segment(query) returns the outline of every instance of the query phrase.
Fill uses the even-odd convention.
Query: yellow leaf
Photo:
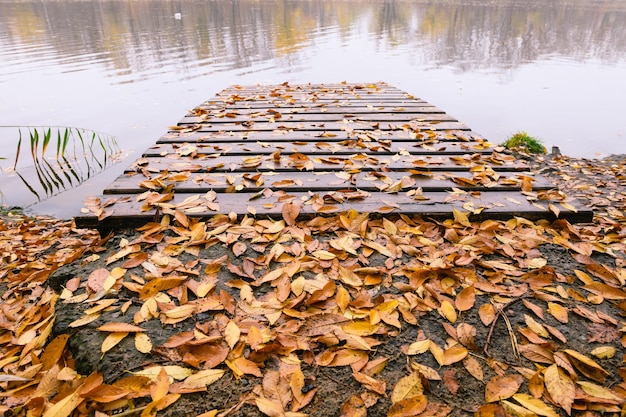
[[[77,389],[76,391],[60,400],[60,401],[54,404],[49,408],[46,411],[43,415],[43,417],[65,417],[69,416],[83,399],[80,395],[80,390]]]
[[[157,376],[163,368],[167,374],[171,377],[177,380],[182,380],[194,373],[193,370],[176,365],[167,365],[165,366],[155,366],[147,368],[137,372],[133,372],[133,375],[147,377],[152,381],[156,381]]]
[[[613,357],[615,357],[614,356],[616,352],[616,348],[612,346],[599,346],[591,351],[591,354],[599,359],[609,359]]]
[[[339,267],[339,279],[346,284],[352,287],[359,287],[363,285],[363,283],[360,277],[350,269],[340,266]]]
[[[605,370],[594,361],[587,357],[574,350],[570,349],[563,350],[570,358],[573,365],[582,373],[589,378],[593,379],[599,382],[604,382],[606,376],[611,374]]]
[[[96,313],[94,314],[86,315],[74,321],[68,325],[69,327],[73,328],[82,326],[90,323],[98,319],[101,315],[101,313]]]
[[[539,399],[535,399],[535,398],[527,394],[516,394],[512,397],[524,407],[530,410],[540,416],[551,417],[558,417],[558,414],[549,406]]]
[[[198,372],[189,376],[181,383],[181,387],[188,389],[192,389],[203,388],[215,382],[221,378],[224,374],[226,370],[220,369],[205,369]]]
[[[413,372],[409,375],[401,378],[400,379],[395,386],[391,394],[391,399],[392,403],[397,403],[403,400],[408,399],[415,397],[419,395],[423,395],[423,386],[419,372]]]
[[[443,316],[449,321],[452,323],[455,323],[457,316],[456,311],[454,307],[449,301],[445,300],[441,302],[440,311],[440,312],[442,316]]]
[[[415,362],[411,362],[411,368],[419,373],[427,379],[430,380],[437,380],[437,381],[442,379],[438,372],[434,369],[428,366]]]
[[[566,411],[568,415],[571,415],[571,408],[573,404],[575,396],[575,384],[567,374],[555,364],[554,364],[545,369],[544,374],[544,380],[545,386],[552,399],[562,407]]]
[[[568,323],[568,309],[555,302],[548,302],[548,312],[556,319],[560,322],[566,324]]]
[[[623,399],[615,394],[612,390],[593,383],[586,381],[582,381],[580,380],[576,382],[582,389],[586,394],[593,397],[607,400],[612,401],[616,401],[623,402]]]
[[[424,340],[415,342],[410,345],[409,346],[406,353],[408,355],[415,355],[424,353],[429,350],[430,346],[430,339],[426,339]]]
[[[269,417],[285,417],[285,412],[282,406],[278,401],[275,401],[262,397],[255,398],[255,403],[259,410],[263,413]]]
[[[431,353],[440,366],[444,366],[445,362],[444,350],[435,343],[431,341],[429,345],[429,349]]]
[[[337,256],[330,252],[323,250],[313,251],[312,255],[317,258],[321,260],[331,260],[337,258],[335,257]]]
[[[104,340],[101,347],[101,351],[103,354],[107,352],[123,340],[129,333],[127,332],[113,332],[108,335]]]
[[[135,336],[135,346],[138,351],[142,353],[150,353],[152,349],[152,344],[150,339],[148,335],[144,333],[136,333]]]
[[[545,328],[544,326],[539,323],[530,316],[525,314],[525,321],[528,327],[537,334],[542,337],[546,338],[550,337],[549,333]]]
[[[227,325],[224,332],[224,337],[227,343],[231,349],[236,345],[240,338],[241,332],[238,326],[231,319]]]
[[[505,400],[501,402],[501,403],[505,409],[510,415],[520,417],[535,417],[538,415],[533,412],[521,406],[511,402]]]
[[[195,306],[190,304],[186,304],[173,308],[163,313],[168,317],[166,318],[177,320],[182,320],[188,318],[194,312]]]
[[[453,212],[454,220],[462,225],[467,227],[471,227],[471,223],[469,222],[468,215],[470,213],[464,212],[463,212],[455,208],[453,208]]]
[[[485,392],[485,400],[488,402],[494,402],[509,398],[517,392],[524,379],[521,375],[517,374],[513,375],[497,375],[490,380],[486,385]]]

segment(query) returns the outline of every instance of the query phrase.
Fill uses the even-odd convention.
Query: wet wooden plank
[[[267,112],[263,114],[258,113],[238,114],[232,111],[227,111],[223,114],[219,114],[213,115],[209,113],[199,116],[190,115],[186,116],[178,122],[179,125],[203,123],[210,123],[214,124],[221,123],[266,122],[281,124],[288,122],[299,122],[303,123],[322,122],[328,123],[333,122],[360,122],[360,121],[381,123],[390,122],[409,122],[413,120],[424,122],[458,122],[458,120],[444,113],[435,113],[413,112],[396,113],[356,114],[347,112],[341,113],[307,113],[301,114],[295,113],[287,114],[283,114],[277,111],[273,112]]]
[[[425,131],[417,132],[405,130],[399,130],[385,131],[379,130],[357,130],[350,132],[345,131],[323,132],[290,131],[286,130],[230,132],[223,131],[209,132],[200,132],[196,130],[180,131],[170,131],[157,140],[157,143],[180,143],[184,142],[195,143],[212,143],[244,141],[249,142],[257,141],[270,142],[321,141],[331,142],[349,140],[407,142],[417,145],[427,144],[431,145],[442,142],[448,143],[455,142],[485,142],[484,137],[474,132],[466,130],[457,130]]]
[[[518,172],[471,173],[467,172],[432,172],[430,176],[412,174],[405,172],[360,172],[349,174],[342,171],[296,172],[272,172],[230,173],[210,173],[198,174],[170,172],[166,174],[157,173],[148,177],[135,173],[120,177],[105,190],[105,194],[139,194],[149,189],[161,190],[172,184],[176,193],[199,193],[213,190],[219,193],[241,192],[254,193],[267,189],[304,192],[311,191],[315,192],[332,191],[353,188],[366,191],[381,191],[390,193],[406,191],[410,189],[422,189],[423,192],[444,191],[455,188],[470,191],[480,190],[495,191],[520,191],[524,177],[533,178],[531,182],[533,191],[554,189],[554,185],[542,177],[534,177]]]
[[[448,121],[414,121],[408,120],[404,122],[388,122],[381,126],[382,123],[354,120],[347,120],[344,122],[306,122],[278,121],[274,122],[250,120],[248,123],[239,123],[210,121],[198,123],[198,131],[203,132],[210,132],[225,131],[229,132],[264,131],[278,131],[282,130],[293,131],[323,132],[384,129],[389,130],[406,130],[408,124],[413,131],[427,130],[439,131],[446,130],[470,130],[468,126],[460,122]],[[183,123],[178,126],[182,126],[196,123]]]
[[[508,161],[490,162],[491,155],[474,157],[461,155],[457,156],[459,162],[454,161],[455,156],[439,155],[419,155],[397,156],[393,155],[377,157],[361,153],[350,155],[321,154],[308,156],[303,154],[297,154],[281,156],[277,159],[270,155],[257,155],[241,156],[216,154],[206,158],[200,158],[180,157],[176,155],[169,155],[165,157],[149,157],[141,158],[130,166],[129,171],[140,171],[159,172],[166,170],[173,172],[187,171],[194,172],[230,172],[241,171],[245,172],[264,171],[312,171],[316,170],[329,171],[370,171],[374,170],[381,171],[415,170],[430,171],[466,171],[471,168],[489,167],[496,171],[511,170],[528,170],[528,164],[524,161]]]
[[[284,155],[296,153],[304,153],[308,155],[319,154],[348,155],[359,153],[365,153],[377,155],[391,155],[408,152],[413,155],[429,155],[440,154],[444,152],[448,155],[481,154],[489,154],[493,153],[493,148],[486,148],[483,143],[477,142],[460,143],[456,142],[444,143],[437,143],[393,142],[377,141],[367,142],[356,140],[334,141],[327,141],[323,138],[315,138],[315,141],[269,141],[265,142],[257,141],[231,141],[216,143],[159,143],[152,146],[145,151],[143,155],[147,157],[161,157],[171,154],[197,154],[198,156],[216,154],[248,156],[255,155],[269,155],[279,151]]]
[[[351,198],[348,193],[332,192],[313,194],[297,192],[291,193],[281,191],[259,196],[255,199],[245,199],[253,195],[231,194],[219,194],[216,199],[208,198],[203,194],[175,194],[171,200],[156,204],[161,206],[158,211],[144,201],[136,201],[138,195],[122,195],[110,197],[123,201],[110,206],[111,214],[100,222],[93,216],[82,215],[75,218],[76,223],[82,227],[97,227],[104,228],[135,227],[151,221],[160,220],[164,209],[182,210],[190,217],[205,218],[220,213],[236,213],[239,217],[253,213],[258,216],[280,217],[283,203],[292,202],[301,205],[301,215],[310,216],[345,212],[351,209],[362,212],[385,215],[392,213],[401,213],[407,215],[417,215],[436,220],[450,218],[454,209],[467,212],[469,207],[476,213],[469,216],[470,220],[507,219],[517,216],[532,220],[543,219],[555,220],[555,217],[544,202],[531,203],[517,192],[491,192],[456,194],[445,192],[428,193],[427,200],[418,200],[403,193],[395,194],[371,193],[364,199]],[[590,222],[593,214],[580,206],[575,213],[560,205],[562,215],[572,222]]]

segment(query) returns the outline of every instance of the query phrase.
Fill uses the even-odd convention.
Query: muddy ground
[[[383,395],[361,396],[371,403],[348,406],[352,398],[369,391],[353,377],[351,366],[321,366],[307,354],[300,354],[305,381],[302,394],[317,390],[311,402],[300,411],[312,416],[386,416],[392,406],[390,395],[398,381],[412,372],[411,363],[418,362],[437,371],[441,379],[423,378],[428,402],[446,405],[432,415],[466,416],[474,414],[485,402],[485,383],[499,373],[510,373],[517,368],[536,370],[538,364],[515,352],[516,345],[529,342],[516,331],[527,326],[526,316],[536,316],[527,303],[546,311],[549,301],[539,299],[530,291],[506,304],[503,311],[511,325],[500,319],[489,325],[483,324],[477,308],[488,303],[492,294],[478,292],[474,308],[459,313],[452,327],[458,329],[463,322],[476,329],[471,355],[482,363],[483,379],[476,378],[461,361],[442,367],[430,353],[413,356],[405,354],[407,347],[417,340],[428,338],[443,348],[451,337],[451,324],[436,309],[415,314],[417,326],[401,319],[401,329],[391,327],[377,339],[380,343],[369,352],[370,362],[378,358],[388,358],[386,365],[374,378],[387,384]],[[106,335],[95,328],[108,322],[131,322],[142,304],[136,293],[122,287],[114,296],[122,303],[130,302],[128,310],[122,314],[119,309],[104,313],[98,320],[75,329],[67,326],[83,316],[87,304],[58,302],[53,335],[70,334],[69,345],[78,374],[87,375],[97,370],[103,374],[105,383],[112,383],[150,364],[177,364],[158,347],[174,335],[212,321],[216,312],[203,312],[174,325],[164,325],[156,318],[142,323],[155,348],[148,354],[141,353],[136,349],[132,338],[128,337],[105,354],[101,354],[101,345]],[[610,230],[617,242],[611,254],[594,251],[589,259],[612,270],[625,268],[623,247],[626,236],[626,180],[623,155],[598,161],[546,156],[535,161],[535,169],[552,180],[562,189],[596,211],[596,222],[592,225],[580,225],[581,237],[596,232],[600,235]],[[567,348],[589,355],[593,347],[611,345],[616,349],[612,357],[596,361],[611,374],[603,386],[617,387],[624,383],[618,373],[626,351],[619,339],[624,312],[618,302],[605,301],[594,305],[584,303],[587,308],[613,318],[619,325],[609,322],[595,323],[579,314],[569,314],[569,321],[564,323],[545,313],[543,323],[557,330],[564,338],[546,337],[546,345],[555,350]],[[213,409],[230,416],[263,416],[253,399],[263,378],[247,374],[238,379],[228,371],[222,378],[207,387],[206,392],[187,394],[158,414],[166,416],[197,415]],[[107,264],[105,260],[120,250],[120,244],[135,241],[142,233],[128,230],[117,233],[97,250],[54,272],[47,282],[60,294],[68,281],[80,276],[83,286],[94,270],[124,265],[126,258]],[[585,271],[580,255],[561,245],[550,242],[529,249],[533,256],[547,259],[547,264],[541,268],[556,277],[554,283],[564,290],[581,291],[575,271]],[[245,240],[246,251],[238,256],[233,253],[232,243],[218,242],[202,249],[198,256],[183,252],[177,258],[184,266],[199,258],[205,261],[220,260],[240,267],[244,258],[261,256],[260,248]],[[239,290],[224,283],[242,278],[226,267],[219,269],[215,292],[225,291],[238,301]],[[403,293],[392,285],[369,288],[372,299],[392,298]],[[511,263],[511,258],[501,251],[481,254],[481,260]],[[374,253],[363,266],[384,268],[387,257]],[[313,237],[320,240],[322,249],[335,234],[329,230],[313,232]],[[277,359],[269,354],[263,364],[263,371],[280,368]],[[142,242],[142,250],[151,253],[162,249],[162,244]],[[395,266],[411,265],[411,257],[405,253],[394,261]],[[254,288],[257,298],[271,290],[268,283]],[[127,274],[143,274],[142,265],[127,269]],[[319,355],[326,346],[318,343],[311,355]],[[135,399],[135,407],[145,405],[150,398]],[[525,380],[518,392],[529,392],[529,382]],[[573,311],[577,301],[570,299],[566,305]],[[477,272],[490,271],[476,263]],[[559,414],[566,415],[562,408],[554,406]]]

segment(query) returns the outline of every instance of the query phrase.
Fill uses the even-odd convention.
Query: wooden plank
[[[432,107],[433,105],[423,100],[409,99],[403,99],[383,100],[383,99],[363,101],[337,100],[322,100],[302,102],[303,101],[280,101],[268,99],[259,99],[254,101],[242,100],[219,100],[211,99],[195,107],[213,110],[234,109],[246,110],[279,109],[287,109],[291,110],[300,109],[304,110],[309,109],[313,110],[318,109],[337,109],[342,108],[351,110],[361,108],[365,106],[370,107],[374,110],[378,108],[392,109],[397,108],[415,109]]]
[[[484,173],[454,172],[433,172],[431,176],[413,175],[407,172],[362,172],[350,174],[340,171],[321,171],[317,172],[292,172],[212,173],[182,175],[178,173],[156,174],[149,177],[139,174],[121,176],[103,192],[107,194],[139,194],[149,189],[160,190],[173,183],[176,193],[200,193],[212,190],[219,193],[232,192],[254,193],[267,189],[295,192],[314,191],[312,192],[335,191],[348,188],[370,191],[398,192],[421,188],[423,192],[449,191],[454,188],[470,191],[478,190],[501,191],[521,190],[522,176],[528,176],[518,172],[499,172],[490,176]],[[554,185],[542,177],[536,176],[532,182],[533,190],[546,190],[553,189]]]
[[[180,131],[170,131],[158,139],[157,143],[181,143],[185,142],[194,143],[200,142],[213,143],[240,141],[284,142],[305,141],[322,141],[329,142],[351,140],[409,142],[414,144],[457,141],[462,142],[485,141],[482,136],[471,131],[461,130],[451,130],[412,132],[404,130],[383,131],[379,130],[356,130],[352,132],[342,131],[326,132],[286,131],[288,130],[231,132],[220,131],[212,132],[200,132],[196,130],[182,130]]]
[[[215,115],[221,115],[226,117],[225,113],[230,112],[235,112],[240,115],[256,115],[254,114],[268,115],[278,111],[283,115],[294,114],[343,114],[347,113],[357,115],[361,114],[372,115],[388,113],[404,114],[419,113],[446,113],[441,109],[426,102],[418,103],[413,103],[403,106],[390,106],[387,101],[384,105],[376,106],[373,105],[363,106],[363,104],[350,106],[342,105],[335,103],[309,106],[295,105],[277,107],[271,106],[252,108],[246,106],[242,107],[223,105],[208,105],[204,104],[194,107],[199,112],[209,112]]]
[[[404,113],[400,114],[392,113],[368,114],[357,114],[345,113],[323,113],[289,114],[283,115],[279,113],[272,113],[260,114],[252,116],[248,114],[239,115],[234,113],[225,113],[231,116],[213,117],[209,114],[200,116],[188,115],[181,119],[178,123],[179,125],[203,123],[242,123],[250,121],[259,122],[283,123],[288,122],[339,122],[348,121],[357,122],[361,121],[381,123],[389,122],[404,123],[409,123],[414,120],[424,122],[442,121],[449,122],[458,122],[458,120],[444,113]]]
[[[394,130],[402,130],[407,128],[402,125],[408,124],[399,122],[380,124],[376,122],[357,121],[335,122],[302,122],[278,121],[274,122],[260,121],[251,121],[248,123],[239,123],[217,122],[209,121],[198,125],[198,131],[203,132],[232,131],[230,132],[243,131],[278,131],[282,130],[327,132],[353,130],[377,130],[381,129]],[[411,121],[411,129],[416,131],[423,130],[471,130],[465,124],[457,122],[437,121],[430,122],[426,121]]]
[[[489,162],[490,156],[458,156],[462,164],[454,162],[454,156],[440,155],[399,156],[397,159],[393,156],[384,156],[380,158],[361,153],[352,155],[316,155],[310,158],[303,154],[294,154],[294,156],[284,156],[277,160],[269,155],[260,155],[240,156],[216,154],[209,158],[178,157],[171,155],[162,158],[144,157],[134,162],[127,171],[140,171],[159,172],[166,170],[173,172],[189,171],[194,172],[220,172],[243,171],[247,172],[262,171],[288,171],[293,172],[310,170],[335,171],[388,171],[407,170],[411,169],[429,171],[466,171],[471,167],[490,167],[497,171],[527,170],[529,166],[525,161],[502,161],[501,165]]]
[[[353,140],[339,141],[327,141],[318,137],[316,141],[266,142],[237,141],[214,143],[159,143],[152,146],[145,151],[143,156],[150,157],[157,157],[169,154],[186,154],[193,153],[199,156],[218,153],[232,155],[269,155],[279,151],[284,155],[296,153],[304,153],[308,155],[317,154],[351,155],[359,152],[378,155],[391,155],[399,153],[409,153],[413,155],[429,155],[445,153],[449,155],[460,155],[477,153],[484,154],[491,154],[494,150],[479,142],[457,143],[437,143],[431,144],[427,143],[393,142],[389,144],[377,141],[367,142]]]
[[[452,217],[454,209],[466,212],[469,206],[478,212],[469,216],[470,220],[507,219],[517,216],[533,220],[542,219],[554,220],[555,216],[547,207],[547,203],[539,202],[534,205],[517,192],[486,192],[474,194],[428,193],[428,200],[416,200],[405,193],[394,194],[378,193],[371,193],[363,200],[349,199],[349,193],[330,192],[321,194],[297,193],[288,193],[280,191],[256,199],[248,200],[242,199],[242,194],[219,194],[214,201],[206,200],[204,195],[196,194],[184,194],[174,195],[173,199],[161,204],[160,213],[165,208],[185,210],[188,216],[204,218],[220,213],[235,213],[239,216],[248,215],[253,211],[259,216],[281,217],[282,204],[292,201],[302,205],[301,214],[307,216],[345,212],[351,209],[361,212],[386,214],[393,213],[401,213],[407,215],[417,215],[438,220]],[[127,202],[119,202],[109,208],[114,213],[100,222],[93,216],[82,215],[74,218],[78,227],[99,227],[103,229],[125,227],[136,227],[150,221],[160,220],[160,216],[154,208],[143,210],[144,201],[136,201],[137,195],[121,195],[110,198],[122,199],[127,198]],[[570,222],[589,222],[592,218],[592,212],[579,206],[577,212],[571,212],[566,208],[559,205],[562,215],[567,215]],[[207,203],[213,210],[207,207]]]

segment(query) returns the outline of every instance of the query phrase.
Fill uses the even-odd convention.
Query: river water
[[[522,129],[571,156],[593,158],[626,152],[626,0],[420,0],[416,1],[388,0],[231,0],[8,1],[0,0],[0,126],[29,125],[76,126],[114,135],[129,157],[81,185],[30,207],[35,211],[65,217],[76,214],[83,197],[98,193],[188,110],[231,84],[283,83],[388,82],[445,110],[495,143]],[[9,183],[17,138],[0,127],[0,164],[5,170],[0,176],[0,189],[4,203],[26,205],[36,202],[31,193]]]

